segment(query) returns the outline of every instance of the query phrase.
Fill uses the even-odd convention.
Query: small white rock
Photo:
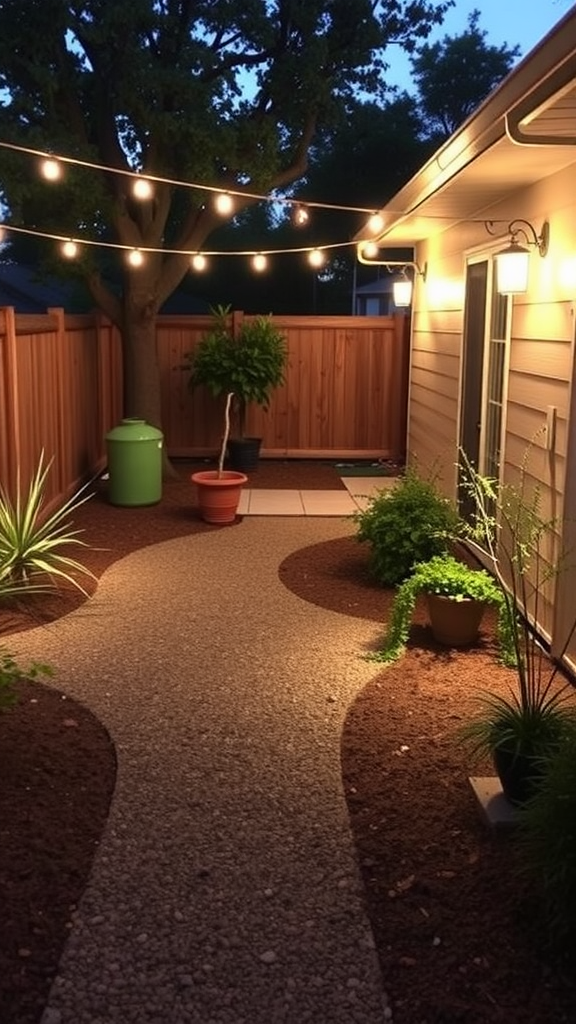
[[[60,1010],[55,1008],[47,1007],[44,1012],[41,1019],[41,1024],[61,1024],[62,1018]]]
[[[275,952],[271,950],[268,950],[261,954],[259,958],[263,963],[270,965],[277,961],[277,956]]]

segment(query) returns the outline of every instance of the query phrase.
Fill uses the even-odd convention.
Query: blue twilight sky
[[[468,16],[475,7],[481,11],[479,24],[482,29],[487,31],[487,43],[498,46],[505,43],[511,47],[519,44],[521,51],[520,59],[526,54],[575,6],[568,0],[456,0],[455,6],[448,12],[441,27],[428,38],[429,43],[448,35],[458,35],[466,29]],[[390,64],[388,81],[412,92],[409,58],[392,46],[387,54]]]

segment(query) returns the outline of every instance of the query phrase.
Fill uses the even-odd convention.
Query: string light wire
[[[236,256],[253,257],[260,254],[264,256],[268,256],[297,253],[309,254],[321,250],[331,250],[348,247],[356,247],[357,243],[349,240],[343,242],[329,243],[320,246],[310,245],[288,248],[229,250],[163,248],[140,246],[81,238],[77,236],[71,238],[69,234],[65,235],[24,228],[3,223],[0,226],[5,231],[24,234],[62,243],[75,243],[78,247],[87,246],[107,248],[129,252],[133,252],[136,248],[143,254],[182,255],[188,257],[199,255],[206,257],[219,256]]]
[[[287,197],[253,192],[239,188],[235,189],[227,186],[218,186],[169,178],[147,173],[111,167],[105,165],[6,142],[0,140],[0,148],[31,155],[43,160],[78,166],[138,180],[146,179],[148,181],[219,194],[225,193],[234,196],[293,206],[303,206],[313,208],[354,212],[378,216],[377,211],[372,207],[349,206]]]

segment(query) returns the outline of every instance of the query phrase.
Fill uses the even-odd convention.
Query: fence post
[[[232,313],[232,337],[236,340],[240,331],[244,317],[245,315],[243,311],[235,310]]]
[[[5,307],[3,311],[5,328],[5,357],[4,361],[6,393],[6,410],[5,415],[6,435],[3,440],[6,456],[6,477],[2,481],[9,493],[14,494],[22,455],[21,440],[21,424],[20,401],[18,377],[18,363],[15,314],[13,307]]]

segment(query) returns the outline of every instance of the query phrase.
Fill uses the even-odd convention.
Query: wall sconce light
[[[426,281],[428,267],[426,262],[422,268],[416,261],[404,261],[380,260],[373,258],[366,258],[378,254],[374,242],[365,242],[359,244],[357,248],[357,260],[364,265],[384,266],[388,269],[392,267],[402,267],[401,274],[394,280],[392,288],[394,305],[398,308],[406,308],[411,305],[414,279],[417,275],[421,276],[424,282]],[[410,278],[406,272],[408,266],[414,269],[414,278]]]
[[[549,239],[549,223],[545,221],[539,235],[529,221],[517,219],[509,223],[510,242],[508,246],[495,254],[496,266],[496,286],[499,293],[512,295],[526,292],[528,285],[528,277],[530,250],[526,246],[535,247],[541,257],[545,257],[548,251]],[[521,245],[518,240],[519,235],[523,236],[526,245]],[[491,232],[487,224],[487,230]]]
[[[407,275],[404,268],[401,275],[392,282],[393,297],[394,305],[398,308],[406,308],[410,306],[412,301],[413,281]]]

